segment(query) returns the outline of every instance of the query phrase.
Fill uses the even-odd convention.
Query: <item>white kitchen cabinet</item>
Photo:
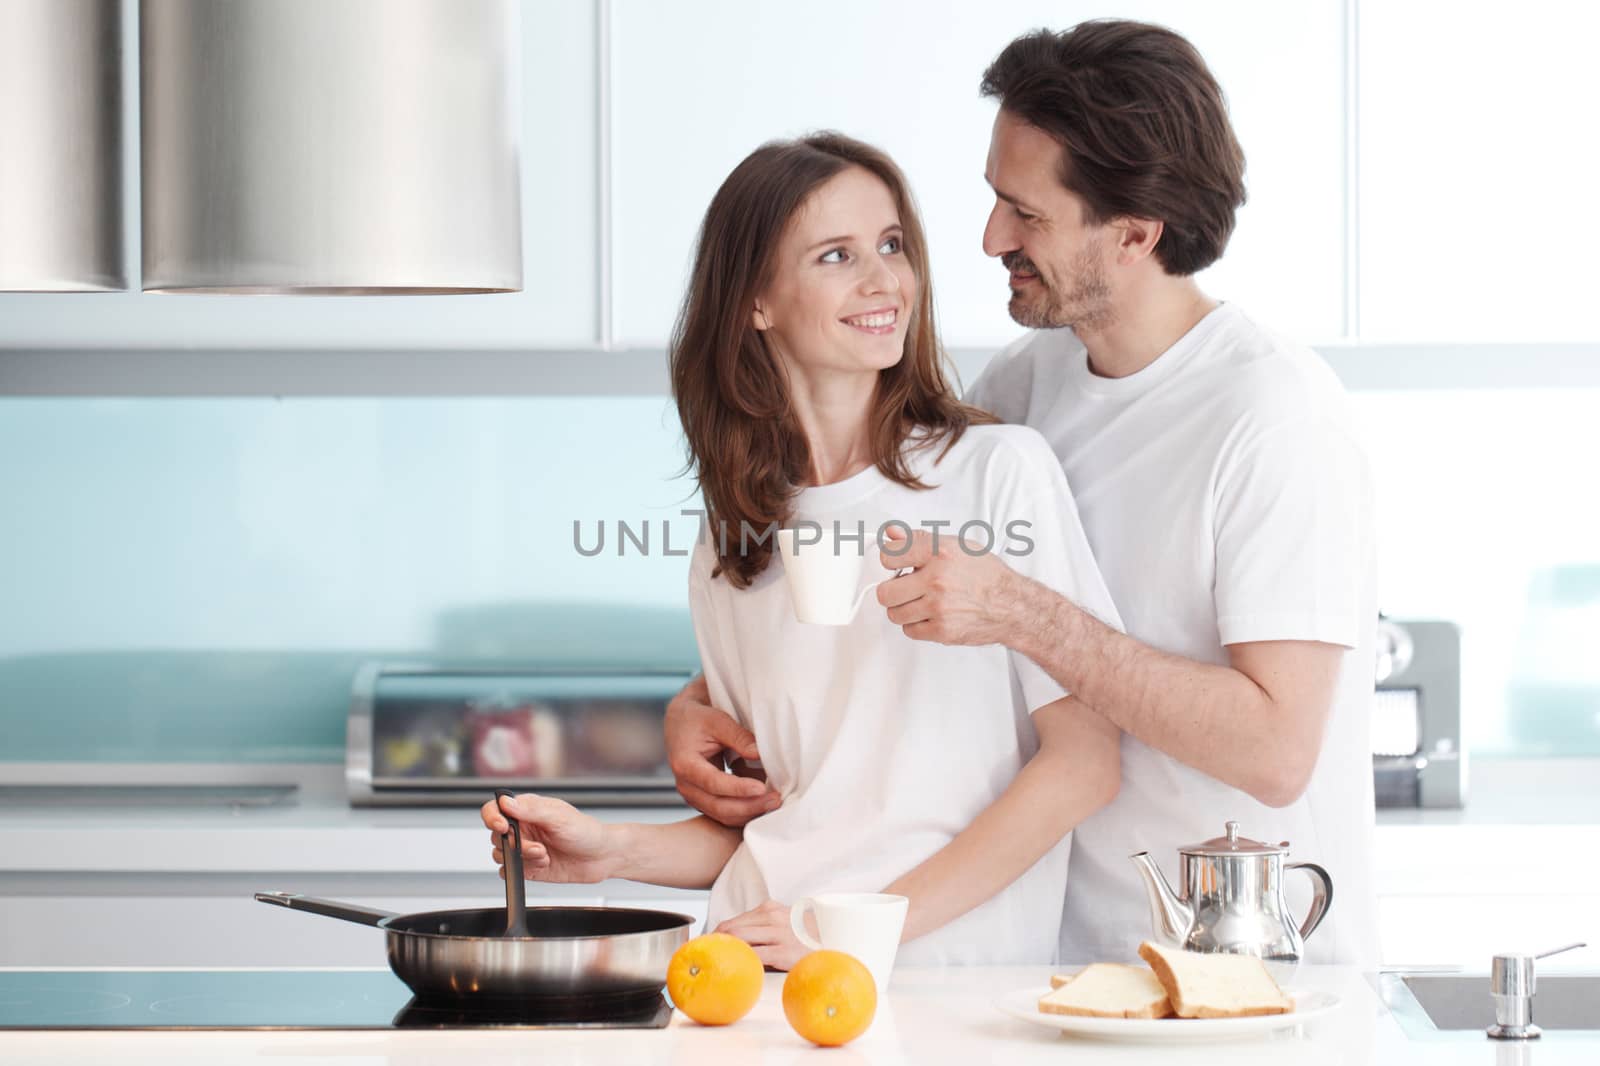
[[[1338,0],[1289,4],[1250,0],[1221,5],[1193,5],[1174,0],[1139,0],[1111,5],[1037,0],[1003,5],[940,2],[863,4],[832,0],[803,5],[682,3],[616,0],[612,18],[612,120],[616,333],[621,344],[660,347],[677,309],[698,223],[718,184],[737,161],[763,141],[829,126],[885,148],[907,172],[927,222],[941,332],[949,346],[1000,347],[1020,332],[1007,316],[1005,272],[980,249],[981,231],[993,201],[982,175],[994,105],[977,94],[982,70],[1011,38],[1038,25],[1059,29],[1085,18],[1116,16],[1162,22],[1191,37],[1225,89],[1247,158],[1250,196],[1226,259],[1202,279],[1210,292],[1248,306],[1259,319],[1310,343],[1341,336],[1344,271],[1343,8]]]
[[[247,894],[221,897],[8,897],[5,902],[5,939],[0,954],[0,966],[38,967],[47,966],[382,966],[385,961],[385,936],[379,930],[358,924],[261,904]],[[363,897],[349,901],[401,912],[491,904],[483,900]]]
[[[207,886],[205,878],[190,878],[186,892],[167,895],[8,895],[0,900],[0,967],[95,966],[384,966],[386,936],[376,928],[256,902],[251,892],[234,886]],[[257,881],[400,913],[504,905],[503,896],[406,894],[403,878],[373,878],[367,886],[318,887],[314,876],[275,873]],[[681,892],[620,882],[594,886],[528,885],[529,905],[614,906],[669,910],[691,915],[704,924],[705,892]]]
[[[1595,946],[1550,961],[1557,968],[1594,970],[1600,954],[1600,821],[1596,821],[1592,771],[1576,760],[1568,769],[1553,760],[1524,776],[1484,762],[1475,777],[1479,792],[1466,811],[1382,812],[1375,840],[1373,868],[1383,963],[1388,966],[1453,965],[1485,972],[1494,953],[1540,951],[1581,940]],[[1496,780],[1535,780],[1542,775],[1543,792],[1517,794],[1492,790]],[[1507,812],[1538,807],[1538,821],[1529,821]]]
[[[209,391],[294,392],[298,387],[387,390],[398,377],[438,390],[458,381],[388,359],[353,367],[346,358],[333,378],[286,359],[282,369],[224,360],[196,368],[180,360],[185,353],[266,351],[583,350],[609,338],[613,346],[660,349],[676,313],[696,227],[715,187],[738,159],[763,140],[832,126],[887,148],[907,171],[928,223],[939,319],[947,345],[979,351],[997,348],[1020,333],[1006,312],[1005,272],[981,252],[981,232],[993,199],[981,177],[994,104],[978,97],[980,72],[1007,41],[1034,26],[1062,27],[1089,17],[1133,17],[1170,25],[1193,38],[1223,83],[1247,154],[1250,197],[1226,258],[1202,277],[1210,292],[1245,305],[1261,320],[1309,343],[1341,337],[1344,293],[1343,10],[1342,0],[1238,0],[1227,5],[1195,5],[1176,0],[1131,0],[1111,6],[1037,0],[987,7],[950,0],[862,5],[833,0],[801,6],[613,0],[604,38],[597,1],[553,5],[524,0],[523,130],[524,292],[498,295],[359,297],[148,295],[136,292],[88,296],[0,293],[0,346],[15,351],[114,350],[127,361],[117,366],[76,363],[58,379],[29,363],[33,389],[79,391],[88,377],[109,391],[139,390],[141,380],[182,392],[185,378],[202,376]],[[137,136],[126,154],[129,261],[138,268]],[[470,380],[523,388],[516,368],[474,365]],[[127,126],[135,132],[137,93],[129,93]],[[582,363],[551,370],[588,380]]]
[[[160,295],[131,292],[89,295],[0,293],[0,346],[15,349],[90,348],[207,350],[220,349],[504,349],[589,347],[600,338],[597,64],[598,22],[595,3],[527,3],[523,4],[522,183],[524,289],[519,293],[445,296],[363,296],[357,297]],[[138,93],[126,92],[125,180],[130,278],[139,277]],[[128,24],[130,63],[136,59],[137,17]],[[380,379],[386,368],[379,362],[368,373]]]
[[[706,927],[708,908],[708,895],[704,893],[686,893],[677,896],[662,898],[609,898],[605,900],[606,905],[660,910],[685,914],[694,918],[696,923],[691,932],[697,934],[708,931]]]
[[[1378,900],[1378,916],[1383,965],[1399,969],[1415,965],[1455,965],[1467,970],[1487,971],[1494,953],[1539,952],[1577,941],[1587,941],[1592,947],[1540,966],[1593,971],[1600,963],[1600,925],[1594,918],[1600,911],[1600,893],[1586,892],[1577,884],[1565,892],[1543,891],[1502,894],[1383,896]]]
[[[1365,342],[1592,342],[1600,339],[1593,311],[1593,249],[1600,240],[1600,219],[1591,208],[1600,149],[1594,130],[1595,81],[1593,43],[1600,31],[1600,7],[1557,0],[1528,0],[1515,6],[1443,3],[1438,0],[1389,0],[1360,7],[1360,336]]]

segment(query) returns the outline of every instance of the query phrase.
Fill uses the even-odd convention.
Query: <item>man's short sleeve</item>
[[[1276,426],[1251,438],[1219,471],[1215,519],[1216,566],[1215,599],[1219,632],[1223,645],[1268,640],[1310,640],[1354,648],[1362,628],[1361,606],[1370,538],[1371,492],[1365,457],[1350,435],[1328,419]]]

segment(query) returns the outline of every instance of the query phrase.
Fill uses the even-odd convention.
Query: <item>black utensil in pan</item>
[[[501,814],[506,817],[510,832],[501,836],[501,849],[504,860],[507,910],[507,922],[505,937],[526,937],[530,935],[526,923],[526,910],[523,861],[521,853],[520,825],[517,819],[508,815],[501,808]],[[514,793],[507,789],[497,789],[494,796],[498,810],[500,798],[514,798]]]

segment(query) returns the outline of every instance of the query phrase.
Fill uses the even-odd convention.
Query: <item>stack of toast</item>
[[[1052,991],[1038,1001],[1041,1012],[1081,1016],[1153,1019],[1164,1018],[1219,1018],[1288,1013],[1294,1009],[1293,1000],[1285,996],[1260,959],[1246,955],[1193,953],[1144,942],[1138,951],[1149,967],[1112,963],[1095,963],[1075,975],[1052,977]]]

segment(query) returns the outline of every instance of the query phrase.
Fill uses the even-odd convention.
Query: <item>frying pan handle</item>
[[[501,849],[504,860],[508,919],[507,936],[527,936],[524,868],[521,847],[520,824],[517,818],[506,816],[510,833],[501,836]],[[495,789],[497,807],[501,797],[514,798],[516,793],[508,789]]]
[[[254,898],[258,901],[296,910],[300,910],[361,924],[376,926],[384,919],[396,916],[395,912],[384,911],[295,893],[279,892],[256,893]]]

